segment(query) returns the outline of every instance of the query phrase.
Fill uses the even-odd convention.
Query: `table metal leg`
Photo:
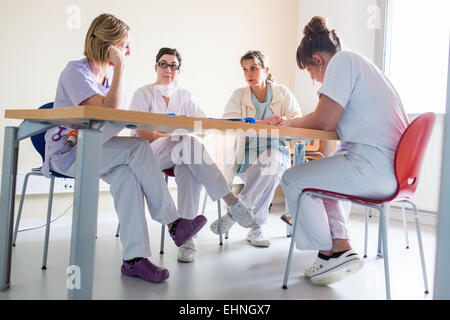
[[[11,256],[14,214],[15,190],[16,184],[17,162],[18,152],[17,133],[18,127],[6,127],[5,129],[3,155],[1,187],[0,210],[0,290],[3,291],[9,288],[10,284],[11,268]]]
[[[68,289],[68,299],[91,299],[92,295],[95,253],[95,244],[97,224],[99,178],[101,159],[102,136],[101,132],[97,130],[87,129],[82,129],[78,131],[78,145],[76,165],[76,172],[74,194],[74,202],[71,245],[70,258],[70,265],[67,271],[69,274],[66,284]]]

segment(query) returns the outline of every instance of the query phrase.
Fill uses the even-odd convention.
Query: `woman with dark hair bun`
[[[324,189],[330,191],[375,199],[384,199],[395,193],[397,185],[394,169],[394,157],[397,144],[408,123],[400,98],[390,82],[385,76],[369,59],[358,53],[342,49],[340,40],[334,29],[330,29],[324,17],[313,17],[303,30],[303,37],[297,51],[297,63],[299,68],[308,71],[312,79],[323,84],[318,91],[319,100],[315,110],[305,116],[284,121],[279,125],[324,130],[336,130],[341,140],[346,145],[346,150],[333,156],[299,165],[287,170],[282,177],[282,186],[291,213],[296,215],[298,198],[302,189],[309,188]],[[306,277],[311,278],[312,283],[319,285],[331,284],[360,269],[363,264],[362,260],[350,245],[350,234],[348,216],[341,201],[307,196],[302,198],[298,229],[295,240],[298,250],[318,250],[318,256],[312,266],[304,271]]]

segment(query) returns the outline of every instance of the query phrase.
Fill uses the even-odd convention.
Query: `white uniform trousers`
[[[265,224],[267,221],[270,203],[272,202],[274,194],[279,183],[280,178],[283,171],[283,156],[277,148],[269,148],[260,154],[255,163],[250,166],[245,172],[238,174],[238,177],[242,179],[244,183],[244,187],[239,194],[239,198],[253,211],[255,218],[255,223],[259,225]]]
[[[281,183],[293,221],[297,212],[298,200],[301,191],[306,188],[314,188],[373,199],[383,199],[389,197],[396,191],[397,185],[393,167],[394,161],[394,155],[389,152],[383,152],[374,147],[357,144],[349,144],[349,150],[344,154],[340,154],[298,165],[287,170],[282,176]],[[341,201],[308,196],[302,196],[296,235],[296,247],[301,250],[332,250],[333,239],[350,239],[348,215]]]
[[[110,185],[110,191],[113,197],[116,211],[118,215],[120,226],[120,238],[123,249],[123,259],[127,260],[137,257],[147,257],[151,255],[148,231],[145,215],[144,198],[152,218],[165,226],[179,218],[175,205],[166,185],[164,179],[148,141],[139,138],[129,137],[114,137],[102,144],[100,177]],[[66,173],[73,176],[75,163]]]
[[[227,184],[223,175],[202,144],[195,137],[189,136],[175,136],[159,138],[151,143],[152,150],[159,164],[161,170],[173,168],[177,187],[177,206],[180,216],[186,219],[193,219],[199,214],[199,205],[201,188],[204,186],[210,198],[214,201],[218,200],[231,192],[231,188]]]

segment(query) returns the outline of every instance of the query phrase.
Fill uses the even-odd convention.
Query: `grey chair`
[[[42,263],[42,270],[47,270],[47,259],[50,229],[52,206],[54,188],[54,184],[55,178],[72,178],[52,171],[50,173],[50,181],[48,201],[47,210],[46,225],[44,248]],[[21,218],[23,205],[29,177],[32,175],[35,176],[44,176],[42,172],[40,167],[38,168],[34,168],[29,172],[25,176],[20,200],[18,210],[13,236],[13,246],[16,247],[16,242],[20,221]],[[46,131],[45,131],[31,137],[32,143],[35,149],[40,155],[43,162],[45,158],[45,135]],[[40,107],[39,109],[49,109],[53,108],[53,101]]]

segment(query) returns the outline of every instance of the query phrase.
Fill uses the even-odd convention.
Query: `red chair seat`
[[[163,173],[171,177],[174,177],[175,175],[173,169],[174,168],[172,168],[168,169],[162,170]]]
[[[308,188],[309,189],[304,189],[303,192],[309,192],[307,191],[314,192],[322,193],[325,195],[329,195],[333,196],[363,203],[378,204],[386,203],[391,201],[393,199],[391,198],[384,200],[376,200],[349,195],[320,189]]]

